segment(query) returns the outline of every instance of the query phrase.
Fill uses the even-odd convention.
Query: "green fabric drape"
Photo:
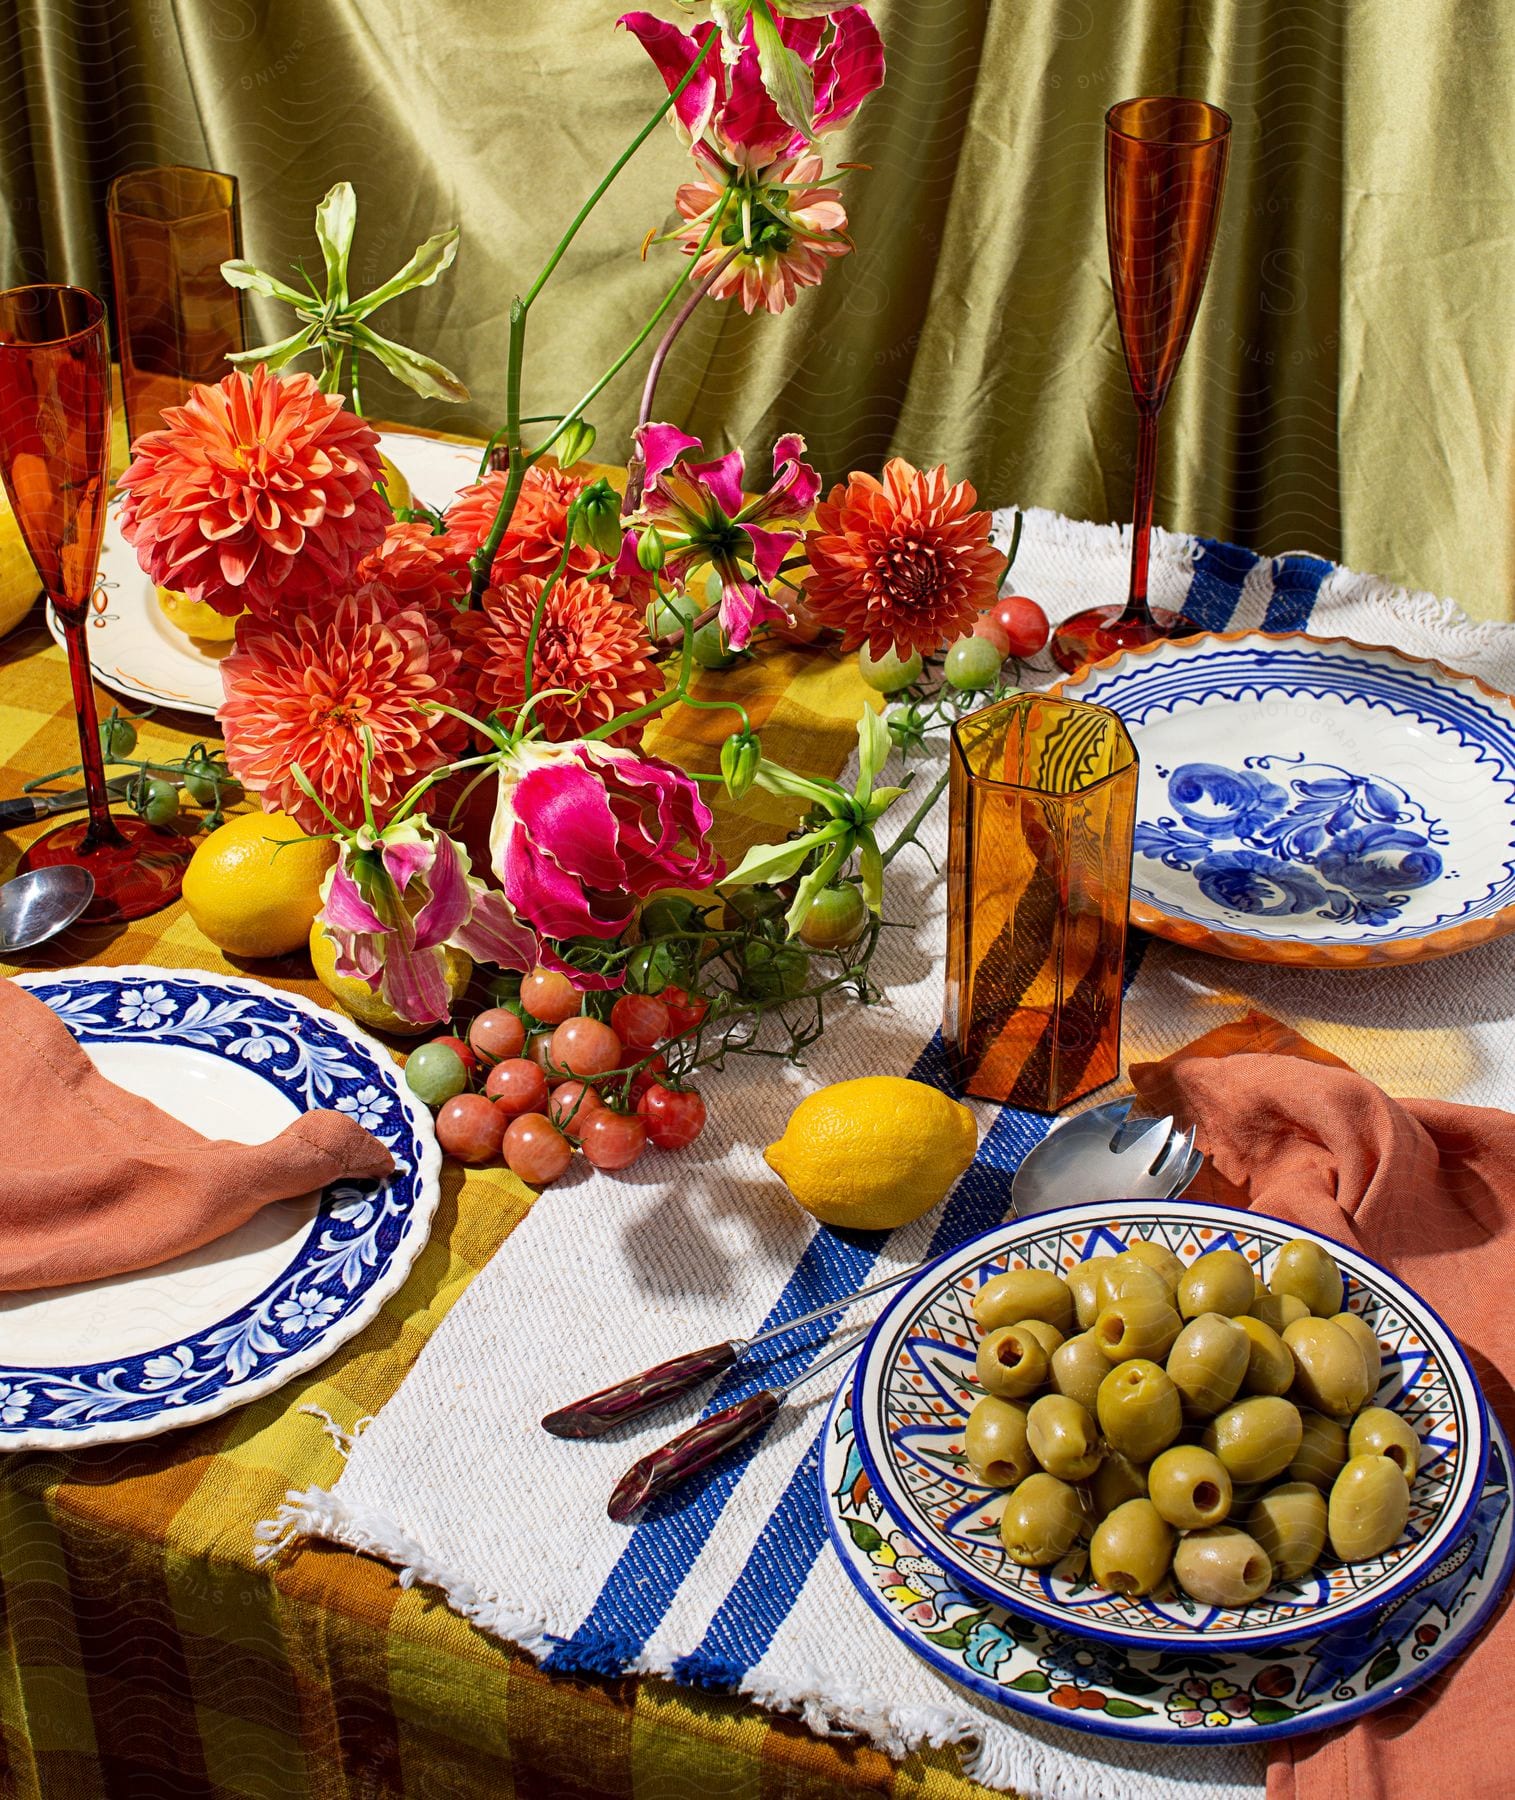
[[[1304,548],[1458,598],[1475,615],[1515,618],[1510,421],[1515,377],[1507,274],[1515,214],[1508,119],[1515,72],[1515,11],[1501,0],[873,0],[892,59],[889,83],[855,122],[838,153],[871,166],[845,178],[858,248],[780,320],[745,317],[733,303],[705,306],[673,354],[657,412],[760,461],[779,428],[801,429],[828,477],[899,452],[972,478],[986,501],[1037,503],[1091,518],[1128,517],[1136,431],[1108,294],[1101,183],[1103,110],[1139,91],[1196,93],[1234,115],[1233,168],[1209,290],[1165,416],[1157,518],[1269,551]],[[0,11],[0,276],[107,284],[104,187],[122,169],[177,159],[238,174],[248,254],[273,268],[312,254],[311,213],[332,180],[354,180],[361,204],[353,280],[382,279],[427,232],[457,219],[465,244],[452,274],[385,312],[380,329],[431,350],[473,386],[467,409],[421,404],[378,375],[366,383],[370,411],[456,429],[490,430],[501,418],[505,312],[595,178],[660,95],[650,65],[600,0],[13,0]],[[622,177],[531,318],[527,411],[567,404],[630,338],[675,271],[676,251],[635,252],[646,229],[666,224],[686,159],[665,129]],[[638,360],[593,408],[604,455],[622,448],[646,362]],[[271,336],[281,325],[272,309],[251,322]]]

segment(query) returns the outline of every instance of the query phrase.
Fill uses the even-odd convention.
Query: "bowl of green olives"
[[[1300,1641],[1378,1612],[1417,1584],[1469,1527],[1490,1452],[1485,1405],[1465,1352],[1428,1304],[1361,1252],[1267,1215],[1176,1200],[1091,1203],[1006,1223],[946,1254],[901,1289],[872,1328],[855,1369],[852,1410],[858,1448],[878,1502],[897,1524],[969,1589],[1040,1622],[1132,1648],[1169,1648],[1196,1632],[1237,1649]]]

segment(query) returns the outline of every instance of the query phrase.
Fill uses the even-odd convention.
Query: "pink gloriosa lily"
[[[555,743],[525,739],[501,754],[497,804],[490,835],[491,862],[513,916],[539,939],[537,954],[543,965],[567,972],[581,988],[619,986],[620,974],[589,973],[564,959],[555,945],[571,937],[613,940],[633,922],[639,900],[667,887],[706,888],[722,877],[723,865],[709,844],[712,816],[692,778],[667,763],[598,741]]]
[[[326,878],[320,919],[337,946],[336,974],[362,980],[402,1018],[414,1024],[441,1022],[449,1016],[451,1000],[446,979],[446,951],[451,948],[502,967],[529,971],[540,958],[535,935],[514,917],[504,899],[472,876],[467,851],[426,820],[413,817],[379,832],[365,825],[341,842],[338,860]]]
[[[638,427],[634,437],[644,472],[642,499],[623,542],[619,568],[626,573],[636,567],[640,531],[655,526],[667,554],[664,570],[670,581],[684,585],[696,569],[709,564],[721,580],[720,624],[732,648],[744,648],[756,623],[787,617],[784,607],[768,593],[786,556],[800,539],[797,530],[770,528],[773,521],[801,522],[810,513],[821,488],[816,470],[803,460],[804,439],[795,433],[782,436],[773,447],[773,478],[764,492],[749,502],[744,498],[744,457],[740,449],[708,462],[691,461],[689,453],[702,450],[702,441],[662,422]]]

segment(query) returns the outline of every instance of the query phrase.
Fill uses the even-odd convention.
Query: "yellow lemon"
[[[412,489],[406,477],[390,459],[381,453],[380,458],[382,470],[383,491],[387,496],[391,509],[396,512],[412,505]]]
[[[41,590],[41,584],[24,542],[4,488],[0,485],[0,636],[7,634],[28,615]]]
[[[156,590],[157,604],[169,622],[193,638],[212,643],[229,643],[233,639],[239,614],[229,616],[218,612],[206,602],[192,600],[180,592],[160,586]]]
[[[226,822],[197,848],[183,876],[183,897],[191,918],[208,939],[228,954],[252,959],[282,956],[304,945],[320,903],[322,879],[336,857],[330,840],[306,838],[303,827],[282,812],[242,814]]]
[[[354,977],[343,977],[336,973],[337,946],[319,920],[310,929],[309,950],[316,975],[340,1007],[361,1024],[397,1035],[412,1036],[435,1030],[435,1022],[416,1024],[403,1018],[363,981]],[[445,950],[444,972],[450,1001],[455,1003],[467,988],[472,972],[472,959],[462,951],[450,947]]]
[[[832,1084],[803,1099],[792,1113],[782,1137],[763,1153],[800,1205],[825,1224],[858,1229],[890,1229],[911,1222],[939,1203],[972,1161],[977,1147],[977,1125],[970,1110],[926,1083],[894,1076],[875,1076]]]

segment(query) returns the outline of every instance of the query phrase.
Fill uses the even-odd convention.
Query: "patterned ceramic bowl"
[[[1202,1631],[1208,1644],[1248,1649],[1300,1640],[1376,1613],[1417,1583],[1466,1529],[1484,1481],[1490,1442],[1483,1399],[1465,1354],[1435,1313],[1384,1269],[1347,1247],[1322,1238],[1347,1282],[1347,1305],[1372,1325],[1379,1339],[1384,1371],[1376,1402],[1402,1413],[1424,1444],[1405,1537],[1380,1557],[1350,1566],[1327,1559],[1297,1583],[1280,1584],[1248,1608],[1220,1609],[1196,1603],[1171,1584],[1142,1600],[1102,1591],[1090,1582],[1083,1544],[1052,1569],[1021,1569],[1004,1554],[997,1531],[1005,1493],[978,1484],[963,1454],[964,1425],[979,1392],[973,1377],[978,1334],[969,1305],[980,1284],[1005,1270],[1030,1267],[1064,1272],[1089,1256],[1118,1253],[1134,1238],[1163,1242],[1187,1264],[1211,1249],[1233,1248],[1248,1256],[1265,1281],[1282,1243],[1311,1233],[1265,1215],[1178,1201],[1091,1203],[996,1227],[947,1254],[901,1290],[872,1329],[857,1365],[852,1412],[864,1466],[884,1509],[944,1570],[977,1592],[1039,1622],[1131,1648],[1175,1648]]]

